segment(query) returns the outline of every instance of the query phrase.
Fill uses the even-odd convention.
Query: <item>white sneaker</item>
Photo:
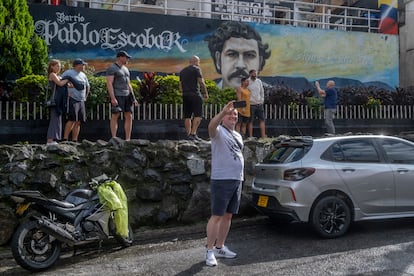
[[[47,146],[51,145],[55,145],[59,144],[55,141],[51,141],[53,142],[49,142],[46,144]]]
[[[233,252],[230,250],[225,246],[221,247],[223,248],[218,248],[214,247],[213,249],[215,257],[220,258],[234,258],[238,255],[234,252]]]
[[[212,250],[207,250],[206,255],[206,265],[211,267],[213,266],[217,266],[217,261],[215,257],[214,251]]]

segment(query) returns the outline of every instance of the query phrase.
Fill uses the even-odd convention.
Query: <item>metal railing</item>
[[[337,106],[337,110],[336,119],[343,119],[355,120],[366,119],[413,119],[414,106],[408,105],[382,105],[370,107],[360,105],[344,106]],[[35,102],[31,103],[5,102],[0,102],[0,120],[45,120],[49,119],[49,110],[41,104]],[[292,107],[288,105],[281,106],[269,104],[264,105],[265,113],[265,118],[271,120],[295,119],[296,120],[314,120],[323,119],[323,108],[312,108],[306,105]],[[133,120],[179,120],[183,119],[183,109],[181,104],[141,104],[133,109]],[[89,120],[109,120],[111,116],[111,105],[109,103],[97,105],[95,108],[88,108],[87,116]],[[203,107],[203,118],[210,119],[222,109],[223,105],[211,104],[205,104]]]
[[[226,5],[226,1],[216,0],[214,1],[208,0],[110,0],[74,0],[68,1],[69,5],[74,2],[78,6],[103,9],[171,15],[188,16],[226,20],[253,22],[258,22],[268,24],[278,24],[300,26],[312,28],[333,29],[348,31],[378,32],[379,21],[380,19],[379,10],[355,7],[323,4],[289,0],[261,0],[249,1],[251,0],[229,1]],[[53,0],[49,0],[50,5]]]

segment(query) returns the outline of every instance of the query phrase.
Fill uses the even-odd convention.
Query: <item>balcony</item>
[[[190,16],[215,19],[262,23],[263,24],[279,24],[313,28],[330,29],[348,31],[377,32],[380,18],[378,9],[351,6],[361,1],[330,0],[332,1],[311,0],[303,1],[281,0],[190,0],[65,0],[48,0],[48,4],[56,4],[72,6],[134,12],[139,12],[180,16]],[[329,5],[320,2],[329,2]]]

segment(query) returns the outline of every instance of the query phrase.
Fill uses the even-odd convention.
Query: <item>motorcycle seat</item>
[[[75,205],[71,203],[65,201],[61,201],[54,199],[49,199],[49,201],[60,207],[67,208],[71,208],[75,207]]]

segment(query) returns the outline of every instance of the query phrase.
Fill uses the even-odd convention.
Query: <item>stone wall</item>
[[[48,196],[61,199],[72,189],[88,185],[91,178],[104,174],[113,178],[118,176],[117,180],[123,186],[128,198],[130,222],[134,228],[195,223],[208,219],[210,215],[210,195],[209,191],[210,171],[210,145],[209,141],[197,142],[182,140],[161,140],[153,143],[148,140],[132,140],[128,142],[115,138],[108,142],[101,140],[94,142],[84,140],[80,143],[66,142],[51,146],[32,144],[0,145],[0,245],[8,241],[18,221],[14,214],[14,205],[11,201],[9,195],[12,191],[21,189],[38,190]],[[244,154],[246,161],[246,177],[243,193],[240,215],[247,216],[257,214],[250,203],[249,191],[254,166],[271,147],[271,138],[265,142],[251,141],[245,144]]]

